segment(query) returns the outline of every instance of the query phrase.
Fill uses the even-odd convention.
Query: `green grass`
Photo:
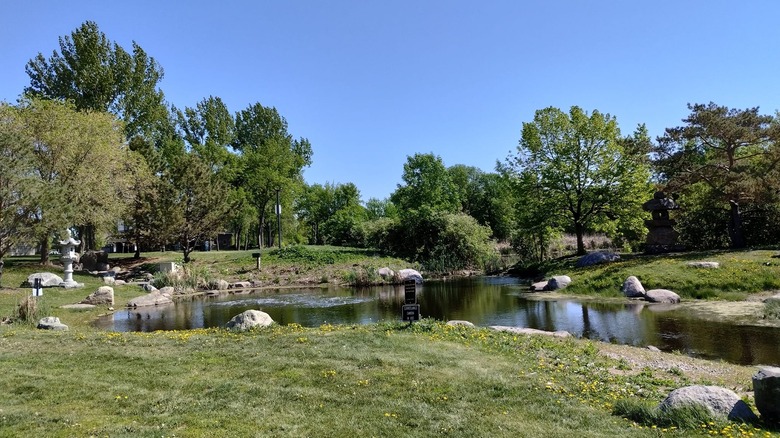
[[[660,430],[611,413],[616,402],[626,398],[659,402],[672,385],[688,383],[684,377],[658,371],[632,370],[624,363],[604,357],[592,342],[517,335],[447,325],[427,320],[414,325],[390,323],[366,326],[330,326],[308,329],[293,325],[240,334],[220,329],[146,333],[107,333],[83,328],[66,332],[44,332],[13,326],[0,328],[0,355],[4,367],[0,390],[4,394],[0,412],[0,436],[319,436],[478,436],[567,437],[658,436]],[[705,435],[714,429],[671,430],[676,435]]]
[[[657,256],[631,255],[622,255],[621,261],[583,268],[575,268],[576,258],[567,258],[550,261],[537,267],[544,275],[569,275],[573,281],[565,293],[613,297],[622,296],[620,289],[624,280],[629,276],[633,275],[639,278],[646,290],[661,288],[673,290],[683,298],[710,299],[743,300],[750,294],[780,288],[780,259],[772,258],[778,251],[756,250],[755,251],[686,253]],[[686,262],[695,260],[718,261],[721,268],[713,269],[693,268],[686,266]]]

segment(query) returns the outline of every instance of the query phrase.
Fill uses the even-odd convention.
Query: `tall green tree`
[[[60,102],[33,98],[21,102],[17,108],[17,113],[23,126],[24,135],[31,139],[35,174],[41,188],[37,201],[35,231],[40,243],[42,262],[47,262],[50,238],[55,233],[75,225],[94,224],[105,227],[114,227],[125,206],[129,180],[126,165],[129,159],[122,135],[121,123],[111,114],[96,112],[78,112],[71,105]]]
[[[229,149],[234,140],[235,134],[235,122],[227,107],[219,97],[210,96],[197,104],[195,108],[186,107],[183,111],[176,109],[177,121],[178,125],[183,134],[183,138],[193,152],[199,156],[217,173],[228,183],[232,183],[236,176],[236,158]]]
[[[263,246],[263,231],[266,227],[269,216],[273,214],[277,192],[282,193],[284,204],[290,205],[294,194],[300,191],[303,186],[303,170],[311,164],[312,156],[312,147],[306,138],[295,139],[288,132],[287,122],[274,107],[265,107],[257,103],[237,113],[235,117],[235,138],[232,145],[240,154],[240,163],[239,186],[244,188],[249,200],[259,216],[258,246]]]
[[[433,211],[441,211],[454,213],[460,210],[460,202],[458,195],[458,190],[441,158],[431,153],[423,154],[418,154],[408,157],[403,167],[402,179],[404,184],[399,184],[396,190],[391,196],[391,200],[401,211],[402,216],[405,212],[414,210],[427,209]]]
[[[118,44],[109,40],[94,21],[86,21],[69,35],[59,38],[59,52],[55,50],[49,58],[40,53],[26,64],[26,70],[31,82],[25,90],[29,95],[72,102],[78,111],[110,112],[123,121],[124,136],[131,145],[132,149],[140,152],[149,162],[150,167],[154,169],[160,163],[155,163],[157,156],[149,153],[153,149],[152,145],[160,139],[159,129],[167,124],[168,113],[163,94],[158,86],[163,77],[163,70],[154,58],[149,55],[134,41],[130,53]],[[88,247],[94,248],[95,229],[99,224],[88,223],[81,227]],[[132,205],[148,211],[152,206],[142,202],[150,197],[135,191]]]
[[[732,248],[740,248],[746,245],[743,229],[741,208],[745,203],[762,204],[777,201],[778,165],[780,161],[780,128],[773,116],[759,114],[758,107],[741,110],[717,105],[712,102],[706,105],[702,104],[687,105],[692,114],[682,120],[686,125],[666,129],[664,135],[658,138],[655,164],[662,180],[670,191],[686,192],[693,185],[703,185],[707,188],[711,204],[727,206],[729,219],[728,230]]]
[[[191,259],[190,254],[198,245],[215,238],[218,232],[226,221],[226,214],[229,208],[227,201],[229,191],[226,183],[213,171],[205,160],[193,153],[182,154],[173,164],[170,170],[170,189],[171,195],[166,203],[170,206],[168,219],[177,241],[180,245],[182,250],[184,263],[189,263]]]
[[[459,199],[461,203],[461,211],[473,217],[482,225],[490,227],[493,237],[502,240],[508,239],[513,218],[514,200],[514,195],[509,187],[508,180],[497,173],[487,173],[475,167],[462,165],[455,165],[448,168],[451,178],[457,189]]]
[[[573,105],[568,114],[556,108],[551,107],[536,111],[534,121],[523,124],[522,136],[516,154],[508,156],[508,169],[519,175],[521,180],[537,186],[532,193],[541,198],[531,202],[549,207],[540,213],[546,215],[548,224],[553,227],[570,227],[577,237],[577,254],[586,254],[583,235],[596,224],[605,220],[618,220],[623,215],[629,214],[640,215],[641,205],[650,192],[648,165],[625,149],[616,120],[613,116],[594,111],[590,114]]]
[[[34,214],[37,204],[37,198],[40,194],[39,182],[35,174],[35,165],[33,153],[34,147],[32,140],[25,131],[23,123],[18,114],[17,109],[0,101],[0,285],[1,283],[5,256],[16,246],[27,243],[35,237],[32,231]]]
[[[134,41],[130,53],[118,44],[109,40],[94,21],[86,21],[69,35],[59,38],[59,52],[55,50],[49,58],[40,53],[27,63],[26,70],[31,82],[25,90],[29,94],[52,99],[60,99],[72,101],[76,109],[113,113],[124,122],[125,135],[129,139],[144,131],[145,127],[161,116],[160,112],[164,110],[164,96],[158,85],[164,74],[162,67]]]

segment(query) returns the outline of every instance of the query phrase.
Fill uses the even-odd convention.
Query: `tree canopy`
[[[691,114],[683,120],[685,125],[666,129],[664,135],[658,138],[655,163],[661,180],[671,191],[690,192],[693,186],[703,185],[713,203],[724,205],[729,211],[728,231],[732,247],[739,248],[747,245],[743,234],[741,206],[747,203],[763,203],[777,201],[778,167],[780,160],[780,128],[773,116],[759,114],[757,107],[740,110],[717,105],[712,102],[706,105],[702,104],[688,105]]]
[[[649,189],[649,169],[640,157],[631,154],[623,147],[616,119],[612,116],[595,111],[590,114],[573,105],[568,114],[556,108],[550,107],[537,111],[533,121],[523,124],[522,135],[516,154],[509,156],[507,170],[518,175],[521,189],[534,195],[534,199],[522,198],[528,202],[537,204],[536,214],[528,219],[532,228],[542,221],[554,228],[570,228],[577,236],[577,254],[585,254],[583,235],[605,217],[617,219],[628,210],[633,214],[641,210],[641,202],[648,197]]]

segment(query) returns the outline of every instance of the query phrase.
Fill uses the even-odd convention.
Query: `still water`
[[[780,366],[780,329],[763,327],[742,326],[699,319],[685,311],[675,310],[673,306],[648,304],[639,302],[611,303],[580,302],[573,299],[552,301],[527,299],[527,285],[514,278],[502,277],[480,277],[451,281],[429,281],[418,287],[418,298],[422,316],[443,320],[467,320],[479,326],[501,325],[533,328],[550,331],[565,330],[577,337],[638,346],[653,345],[665,351],[678,351],[688,355],[743,364],[759,364]],[[265,290],[249,294],[236,294],[198,298],[161,307],[121,310],[98,321],[98,327],[116,331],[176,330],[224,326],[233,316],[249,309],[258,309],[267,313],[279,324],[297,323],[311,328],[325,323],[338,324],[366,324],[384,320],[399,320],[404,299],[403,286],[385,286],[359,289],[343,288],[310,288]]]

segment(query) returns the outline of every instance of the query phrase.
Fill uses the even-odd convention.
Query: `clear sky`
[[[304,172],[307,183],[356,183],[364,200],[389,197],[401,180],[402,167],[408,155],[431,152],[441,157],[446,165],[464,164],[490,171],[517,146],[523,122],[531,121],[536,110],[552,105],[565,110],[574,105],[615,115],[624,135],[645,122],[652,136],[660,135],[666,127],[678,126],[688,113],[686,104],[711,102],[738,108],[760,106],[762,113],[773,114],[780,106],[780,25],[780,1],[581,0],[511,1],[410,0],[146,1],[127,2],[72,0],[66,1],[0,0],[0,100],[14,102],[29,81],[23,66],[40,51],[47,57],[58,47],[58,37],[68,35],[86,20],[95,21],[108,38],[129,49],[133,39],[166,70],[161,86],[169,103],[183,109],[211,95],[221,97],[233,113],[257,102],[276,107],[287,120],[291,134],[311,140],[314,164]]]

